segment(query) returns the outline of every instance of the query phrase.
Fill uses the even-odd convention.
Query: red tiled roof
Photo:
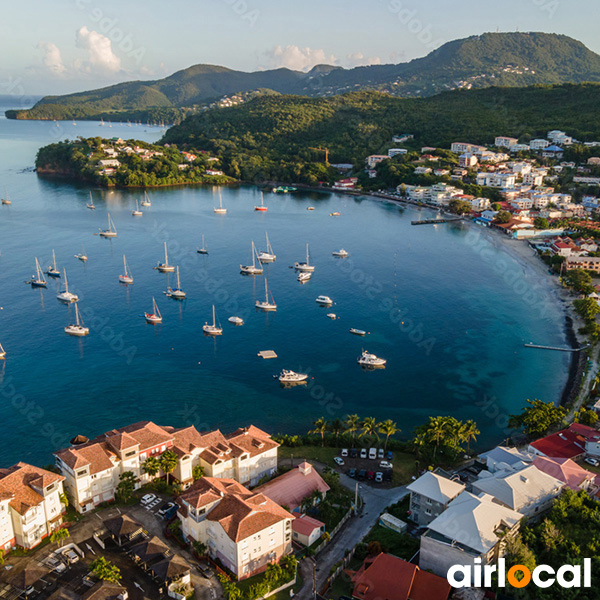
[[[568,458],[552,458],[539,456],[533,461],[533,465],[545,473],[567,484],[570,489],[578,491],[582,488],[586,481],[594,481],[595,475]]]
[[[552,458],[570,458],[572,459],[585,453],[585,443],[587,438],[591,439],[595,436],[600,435],[595,429],[579,424],[575,424],[566,429],[530,443],[530,446],[542,454]]]
[[[295,519],[292,523],[292,527],[293,531],[297,532],[302,535],[309,536],[312,534],[315,529],[320,529],[326,525],[322,522],[307,515],[303,515],[300,517]]]

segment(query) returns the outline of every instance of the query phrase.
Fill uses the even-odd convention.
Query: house
[[[293,515],[263,494],[252,492],[232,479],[218,479],[204,476],[180,496],[178,515],[182,523],[182,533],[187,540],[195,540],[206,545],[211,558],[219,561],[241,580],[265,570],[269,563],[275,562],[292,551],[292,527]]]
[[[553,254],[565,257],[575,256],[580,254],[581,252],[580,248],[569,238],[558,238],[551,244],[550,249],[553,253]]]
[[[572,145],[574,141],[572,137],[568,136],[564,131],[554,130],[547,133],[547,138],[556,144]]]
[[[466,143],[456,142],[451,144],[451,152],[461,155],[460,154],[470,153],[474,154],[479,151],[483,152],[488,149],[484,146],[479,146],[474,144]]]
[[[523,464],[531,464],[534,459],[533,455],[529,453],[521,451],[516,448],[511,448],[499,446],[489,451],[479,455],[478,459],[484,463],[491,474],[511,467],[517,469],[516,465]]]
[[[181,153],[184,158],[189,162],[192,162],[196,160],[197,158],[198,157],[194,154],[184,151],[181,152]]]
[[[354,178],[348,178],[337,181],[333,184],[333,189],[338,189],[342,190],[355,189],[355,187],[358,182],[358,178],[352,177]]]
[[[575,460],[583,457],[586,452],[586,442],[587,438],[599,433],[595,429],[578,424],[573,424],[568,428],[530,443],[527,450],[537,456],[546,456],[552,458],[568,458]],[[566,262],[568,264],[572,259],[568,258]]]
[[[498,147],[511,148],[517,144],[518,144],[518,139],[516,138],[500,136],[495,138],[495,142],[494,145]]]
[[[318,520],[304,514],[294,519],[292,523],[293,541],[305,547],[311,546],[315,542],[319,540],[325,531],[325,524]]]
[[[9,468],[0,469],[0,548],[6,551],[16,546],[29,550],[34,547],[61,525],[63,514],[66,508],[61,501],[64,477],[60,475],[25,463],[20,462]]]
[[[375,557],[367,557],[359,570],[350,574],[353,586],[352,597],[358,600],[447,600],[452,589],[447,580],[422,570],[417,566],[390,554],[381,553]]]
[[[465,485],[458,481],[454,481],[432,472],[427,472],[407,487],[411,494],[410,501],[411,519],[420,525],[427,525],[441,514],[447,508],[449,503],[465,490]]]
[[[209,176],[223,176],[224,174],[224,172],[220,170],[209,169],[205,171],[205,174]]]
[[[511,153],[526,152],[530,151],[530,146],[527,144],[516,144],[512,146],[509,149]]]
[[[590,157],[587,162],[588,165],[593,166],[600,166],[600,157]]]
[[[421,569],[430,571],[442,577],[446,577],[449,568],[456,564],[474,565],[476,559],[480,559],[483,565],[495,562],[503,555],[504,541],[518,530],[523,515],[494,501],[491,496],[484,494],[477,496],[468,492],[463,492],[449,504],[448,509],[430,523],[426,532],[421,538],[419,565]]]
[[[549,158],[556,159],[564,157],[564,150],[560,147],[555,145],[551,145],[546,148],[542,153],[543,158]]]
[[[447,169],[435,169],[434,171],[434,175],[440,177],[442,177],[450,175],[450,171]]]
[[[548,140],[544,139],[535,139],[531,141],[529,145],[529,149],[533,151],[543,150],[550,146],[550,142]]]
[[[513,188],[516,184],[516,174],[512,173],[495,173],[481,172],[477,174],[477,179],[476,181],[477,185],[499,188]]]
[[[371,155],[366,158],[365,161],[369,169],[373,169],[376,165],[380,163],[384,160],[388,160],[390,157],[387,155]]]
[[[119,160],[115,159],[103,159],[98,162],[98,166],[103,169],[108,168],[113,168],[117,169],[121,164]]]
[[[428,167],[421,166],[414,169],[414,174],[417,175],[427,175],[432,173],[432,169]]]
[[[564,486],[563,482],[538,469],[533,464],[517,470],[512,468],[494,473],[482,471],[478,480],[474,481],[472,485],[474,493],[484,493],[489,495],[505,506],[528,517],[532,517],[542,513],[550,507],[553,501],[561,492]]]
[[[491,207],[491,202],[488,198],[479,197],[477,198],[473,198],[469,200],[472,210],[477,212],[481,212],[486,210]]]
[[[580,256],[568,256],[564,264],[567,270],[582,269],[595,272],[600,273],[600,257]]]
[[[523,174],[523,183],[529,185],[536,187],[543,185],[544,175],[540,174],[536,172],[531,172],[529,173]]]
[[[475,167],[479,162],[478,158],[474,155],[469,153],[466,153],[459,156],[459,166],[467,169]]]
[[[414,135],[412,134],[399,134],[401,135],[396,135],[392,137],[392,142],[395,143],[403,143],[410,140],[410,139],[414,139]]]
[[[261,493],[280,505],[285,507],[292,513],[302,512],[302,506],[304,501],[319,494],[323,500],[330,488],[312,465],[304,461],[298,466],[268,482],[254,489],[254,493]]]
[[[391,158],[398,155],[405,155],[409,152],[408,151],[407,149],[399,148],[393,148],[388,150],[388,156]]]
[[[576,491],[584,490],[588,491],[592,490],[596,491],[595,479],[596,475],[580,466],[569,458],[551,458],[539,456],[532,462],[536,468],[553,477],[563,482],[567,488]]]

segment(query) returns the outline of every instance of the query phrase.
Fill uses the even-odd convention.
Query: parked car
[[[348,472],[348,476],[355,479],[357,472],[355,468],[351,468]]]
[[[379,465],[380,468],[383,469],[393,469],[393,464],[387,461],[381,461]]]
[[[341,456],[344,457],[348,457],[348,449],[342,449],[341,452]]]
[[[378,454],[377,455],[379,459],[383,459],[384,457],[384,450],[385,449],[381,448],[377,450]]]
[[[372,471],[369,471],[367,474],[367,479],[371,481],[374,479],[375,475],[376,474]]]
[[[176,504],[172,502],[168,502],[170,503],[167,503],[161,507],[157,514],[162,517],[163,517],[170,511],[177,506],[176,505]]]
[[[366,477],[366,470],[362,469],[361,469],[358,474],[358,479],[360,480],[364,480]]]
[[[334,461],[338,466],[342,466],[345,464],[342,458],[336,456],[335,458],[334,456]]]
[[[369,459],[376,459],[377,457],[377,449],[373,447],[369,449]]]
[[[78,554],[71,548],[68,548],[63,551],[63,555],[67,560],[70,564],[74,564],[78,562],[80,558]]]
[[[393,474],[391,470],[387,470],[383,472],[383,477],[385,482],[391,482],[392,480]]]
[[[211,569],[206,565],[202,563],[198,563],[197,565],[196,563],[196,569],[200,572],[202,576],[208,579],[211,577],[212,573]]]
[[[366,459],[367,457],[367,450],[364,448],[363,447],[360,451],[360,458],[362,459]]]
[[[357,458],[358,456],[358,451],[356,448],[352,448],[351,450],[350,448],[350,457],[353,458]]]
[[[378,483],[382,483],[383,481],[383,473],[381,472],[377,472],[375,476],[375,482]]]
[[[393,452],[391,451],[387,451],[386,458],[388,461],[392,461],[393,459]]]
[[[585,462],[593,466],[599,466],[600,464],[600,462],[596,459],[591,457],[587,457],[586,459],[585,457]]]
[[[142,497],[141,501],[141,504],[145,505],[149,504],[155,500],[156,500],[157,496],[154,494],[147,494]]]

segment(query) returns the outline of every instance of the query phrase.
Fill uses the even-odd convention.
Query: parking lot
[[[343,471],[348,476],[359,481],[364,481],[375,486],[388,487],[392,487],[393,467],[393,452],[385,452],[383,448],[359,449],[355,448],[341,449],[339,455],[334,459],[339,469]]]

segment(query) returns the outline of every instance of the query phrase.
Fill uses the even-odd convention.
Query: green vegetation
[[[99,557],[90,564],[92,574],[96,577],[101,580],[117,583],[121,578],[120,569],[105,558],[103,557]]]
[[[556,405],[552,402],[545,403],[536,399],[534,400],[527,400],[528,406],[518,415],[511,415],[509,422],[509,427],[514,428],[522,428],[524,432],[529,438],[534,439],[540,438],[552,431],[560,429],[564,425],[564,421],[567,415],[567,411],[564,407]]]
[[[117,484],[116,493],[118,500],[125,503],[129,502],[132,498],[135,490],[135,486],[137,482],[137,478],[134,473],[130,471],[126,471],[119,475],[119,483]]]
[[[53,543],[57,543],[61,548],[64,541],[71,536],[69,532],[65,527],[60,527],[62,528],[57,529],[52,532],[50,536],[50,541]]]
[[[219,575],[220,580],[227,600],[256,600],[270,592],[293,580],[296,575],[297,565],[297,559],[292,555],[288,555],[281,558],[279,563],[273,563],[267,566],[266,572],[238,582],[231,581],[226,575]]]
[[[581,269],[574,269],[569,271],[562,277],[565,284],[576,292],[587,296],[591,294],[595,291],[590,273]]]
[[[465,422],[459,421],[453,417],[437,416],[439,417],[430,417],[427,423],[416,428],[413,442],[417,455],[431,461],[442,461],[447,464],[457,461],[466,452],[462,445],[466,443],[469,450],[471,441],[475,441],[480,432],[475,422],[471,420]]]

